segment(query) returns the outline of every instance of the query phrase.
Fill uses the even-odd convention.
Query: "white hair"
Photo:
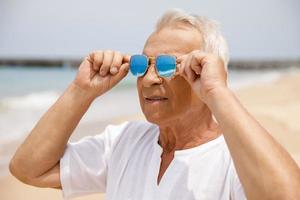
[[[207,53],[211,53],[220,56],[224,61],[226,68],[229,61],[229,54],[228,47],[227,43],[220,30],[219,24],[215,21],[202,16],[195,15],[189,14],[179,9],[170,9],[164,13],[162,17],[158,21],[155,32],[159,32],[162,28],[180,23],[189,24],[200,32],[202,36],[204,44],[202,44],[203,48],[202,50]]]

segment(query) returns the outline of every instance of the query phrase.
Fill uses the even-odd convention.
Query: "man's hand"
[[[90,54],[84,60],[81,64],[78,70],[78,73],[73,83],[86,91],[95,98],[101,95],[113,87],[127,75],[129,68],[129,63],[130,56],[126,55],[122,55],[120,52],[114,51],[97,51]]]
[[[185,55],[178,58],[179,63],[179,74],[183,75],[183,76],[190,84],[195,92],[203,102],[207,103],[208,97],[214,93],[217,89],[227,87],[227,71],[224,64],[223,60],[219,57],[215,55],[211,54],[204,53],[198,50]]]

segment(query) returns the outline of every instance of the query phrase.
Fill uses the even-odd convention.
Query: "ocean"
[[[39,119],[56,100],[75,77],[76,73],[76,69],[70,68],[62,68],[50,67],[52,68],[38,67],[27,68],[23,67],[5,67],[0,67],[0,176],[8,172],[8,164],[11,157],[20,143],[29,133]],[[125,118],[128,116],[141,115],[138,98],[136,90],[136,78],[129,74],[120,84],[104,95],[95,100],[88,111],[81,120],[80,126],[96,123],[102,124],[106,124],[116,118]],[[279,78],[284,74],[293,73],[296,69],[290,68],[283,70],[229,70],[229,86],[234,90],[251,85],[266,82],[270,82]],[[100,133],[100,130],[95,132],[95,134]]]

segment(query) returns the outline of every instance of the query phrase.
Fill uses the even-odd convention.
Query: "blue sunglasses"
[[[129,62],[130,66],[130,70],[133,75],[139,77],[143,76],[146,72],[148,68],[149,64],[151,64],[155,61],[156,68],[159,76],[164,77],[171,77],[175,74],[176,70],[176,57],[171,55],[160,55],[155,58],[153,57],[148,57],[142,54],[137,54],[139,55],[132,55]]]

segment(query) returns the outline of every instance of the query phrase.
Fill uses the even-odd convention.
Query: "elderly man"
[[[76,77],[64,93],[40,120],[13,157],[10,164],[10,172],[22,182],[35,186],[57,188],[62,189],[64,197],[69,198],[97,192],[106,192],[106,198],[115,200],[170,199],[202,200],[251,199],[300,199],[300,169],[290,156],[272,137],[246,110],[227,86],[227,69],[228,57],[226,43],[214,22],[205,18],[187,14],[177,10],[171,10],[163,16],[144,46],[143,55],[132,56],[122,54],[116,51],[96,51],[87,56],[80,66]],[[126,122],[118,126],[108,126],[102,134],[86,137],[75,143],[67,142],[70,136],[84,114],[94,100],[112,88],[127,75],[129,69],[138,75],[137,86],[141,108],[148,122]],[[171,75],[163,76],[168,72],[164,67],[171,67],[175,66]],[[160,55],[164,55],[168,58],[161,59]],[[143,62],[144,69],[140,69]],[[176,59],[174,64],[171,59]]]

